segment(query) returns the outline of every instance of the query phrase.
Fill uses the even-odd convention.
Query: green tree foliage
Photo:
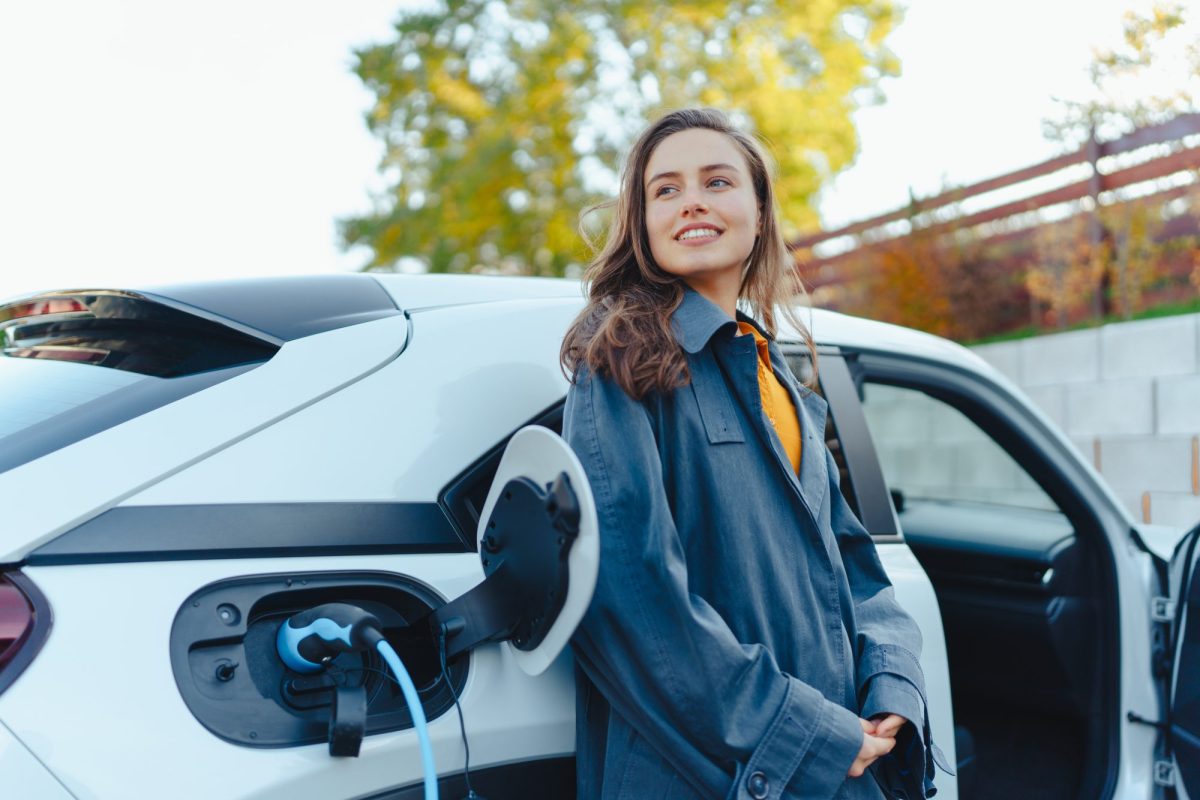
[[[581,209],[613,195],[620,156],[636,132],[662,109],[698,105],[720,106],[771,144],[779,165],[783,218],[794,228],[815,226],[814,196],[825,180],[852,162],[859,145],[850,115],[858,105],[879,100],[878,81],[899,71],[883,40],[899,19],[892,0],[746,0],[661,4],[632,0],[444,0],[436,9],[403,13],[396,23],[396,40],[358,50],[356,72],[376,97],[367,125],[386,144],[382,170],[391,186],[371,214],[341,221],[343,243],[368,245],[373,252],[367,269],[389,269],[404,257],[420,257],[432,271],[490,270],[559,275],[588,256],[576,229]]]

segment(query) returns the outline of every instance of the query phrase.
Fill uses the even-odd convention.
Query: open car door
[[[1166,758],[1156,765],[1156,782],[1175,786],[1184,798],[1200,798],[1200,583],[1196,582],[1197,562],[1200,558],[1200,523],[1181,539],[1174,552],[1170,565],[1170,597],[1174,602],[1173,635],[1173,657],[1168,699],[1169,709],[1164,745]]]

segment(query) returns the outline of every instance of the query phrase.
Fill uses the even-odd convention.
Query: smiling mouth
[[[722,233],[714,228],[695,228],[686,231],[675,237],[677,241],[684,241],[709,238],[716,238]]]

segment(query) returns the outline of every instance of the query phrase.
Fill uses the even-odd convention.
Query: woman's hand
[[[857,757],[847,773],[849,777],[860,777],[874,761],[891,751],[895,744],[895,734],[906,720],[896,715],[891,715],[878,725],[865,719],[859,719],[863,729],[863,744]],[[894,719],[900,722],[889,724],[887,730],[891,731],[890,735],[880,735],[880,729],[884,722],[890,723]]]
[[[875,726],[874,736],[895,739],[901,730],[909,721],[900,715],[892,714],[876,715],[870,720]]]

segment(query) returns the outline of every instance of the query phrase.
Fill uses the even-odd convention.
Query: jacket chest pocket
[[[745,442],[745,436],[734,409],[733,403],[718,366],[712,358],[699,358],[692,361],[689,365],[691,376],[691,386],[708,439],[710,444]]]

